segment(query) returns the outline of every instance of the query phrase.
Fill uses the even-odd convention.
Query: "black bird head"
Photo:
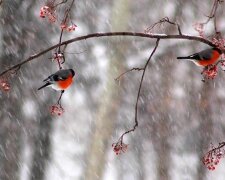
[[[69,69],[73,77],[75,75],[75,71],[73,69]]]

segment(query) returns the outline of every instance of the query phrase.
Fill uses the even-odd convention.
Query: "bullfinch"
[[[192,61],[198,66],[206,67],[210,65],[214,64],[219,60],[220,56],[222,53],[223,52],[219,49],[215,47],[207,49],[206,49],[197,53],[187,56],[181,57],[177,57],[177,59],[184,59]]]
[[[72,69],[62,69],[51,75],[47,78],[42,81],[46,83],[37,90],[39,90],[45,87],[51,86],[53,89],[60,91],[59,90],[64,92],[64,90],[68,88],[72,83],[73,82],[73,78],[75,75],[75,71]]]

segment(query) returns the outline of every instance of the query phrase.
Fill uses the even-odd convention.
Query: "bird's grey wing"
[[[56,80],[54,79],[57,79],[57,75],[53,74],[54,75],[51,75],[42,81],[45,82],[50,82],[50,83]]]
[[[199,51],[199,55],[201,59],[199,60],[203,59],[201,60],[210,60],[212,58],[213,54],[213,49],[207,49],[205,50],[204,50],[200,52]]]
[[[67,70],[60,70],[55,73],[51,75],[47,78],[42,81],[47,82],[48,82],[52,83],[56,81],[62,80],[66,80],[70,74],[71,73]]]
[[[57,72],[53,75],[55,81],[62,80],[66,80],[70,74],[70,71],[66,70],[61,70]]]

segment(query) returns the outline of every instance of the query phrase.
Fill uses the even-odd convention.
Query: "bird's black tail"
[[[177,57],[177,59],[190,59],[187,57]]]
[[[52,83],[47,82],[47,83],[37,89],[39,90],[50,85]]]
[[[177,59],[184,59],[188,60],[193,59],[198,59],[198,55],[195,54],[193,55],[182,57],[177,57]]]

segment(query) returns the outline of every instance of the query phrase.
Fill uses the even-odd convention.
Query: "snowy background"
[[[201,69],[190,62],[177,61],[176,56],[187,55],[208,47],[198,42],[182,40],[161,40],[158,48],[147,70],[142,89],[139,105],[139,126],[135,132],[125,136],[124,142],[129,144],[127,152],[117,157],[112,149],[112,143],[116,142],[122,133],[132,127],[134,123],[135,103],[141,75],[138,71],[127,73],[118,84],[114,79],[123,72],[134,67],[143,67],[155,45],[155,40],[136,37],[106,37],[90,39],[70,44],[66,49],[66,62],[64,67],[74,68],[76,72],[75,82],[65,93],[62,102],[66,112],[60,117],[50,115],[49,108],[57,100],[59,93],[51,89],[37,90],[43,79],[57,70],[57,66],[49,60],[53,52],[50,52],[23,66],[17,76],[10,80],[11,90],[7,93],[0,92],[0,180],[151,180],[225,180],[225,160],[221,161],[215,171],[209,171],[203,166],[201,159],[211,142],[217,144],[224,140],[225,130],[224,112],[225,106],[225,75],[222,71],[215,80],[208,83],[201,83]],[[97,32],[120,31],[129,31],[144,32],[145,29],[166,16],[179,23],[184,34],[198,35],[193,27],[194,23],[205,21],[212,6],[212,0],[140,0],[136,1],[126,0],[76,0],[75,5],[72,10],[72,19],[78,27],[75,32],[64,34],[63,40]],[[5,0],[0,6],[1,17],[0,22],[0,68],[1,72],[8,66],[15,64],[32,55],[59,42],[60,28],[39,17],[39,10],[46,3],[42,1],[18,0]],[[218,25],[221,30],[225,28],[224,15],[224,4],[219,7]],[[177,34],[176,27],[164,25],[157,33]],[[211,35],[214,29],[211,22],[206,27],[206,35]]]

